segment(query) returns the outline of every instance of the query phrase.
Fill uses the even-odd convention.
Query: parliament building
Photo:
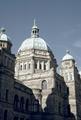
[[[0,120],[81,120],[81,72],[79,72],[77,66],[76,66],[74,57],[67,51],[64,57],[62,58],[60,66],[60,73],[57,72],[57,68],[58,66],[57,61],[51,49],[44,39],[41,38],[39,34],[39,29],[34,20],[34,24],[32,28],[30,37],[24,40],[18,50],[17,54],[15,56],[11,51],[12,43],[10,38],[6,35],[6,32],[4,28],[0,28]]]

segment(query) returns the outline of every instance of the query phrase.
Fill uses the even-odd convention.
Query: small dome
[[[66,55],[62,58],[62,61],[69,60],[74,60],[73,56],[70,55],[69,51],[66,51]]]
[[[50,52],[50,49],[44,40],[44,38],[43,40],[40,36],[39,38],[39,30],[34,20],[34,25],[33,25],[31,33],[31,37],[25,40],[24,40],[19,49],[18,52],[21,51],[23,51],[29,49],[33,49],[44,50],[48,51],[49,50]]]
[[[1,28],[0,31],[0,40],[3,41],[10,41],[10,39],[5,33],[6,30],[3,28]]]

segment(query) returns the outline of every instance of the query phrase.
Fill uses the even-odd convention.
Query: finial
[[[65,50],[67,51],[65,52],[69,54],[71,52],[69,50]]]
[[[36,24],[36,20],[34,18],[34,22],[31,33],[31,37],[39,37],[39,29]]]
[[[34,26],[36,26],[36,20],[34,18]]]
[[[36,28],[37,29],[38,28],[36,24],[36,20],[34,18],[34,23],[32,28]]]
[[[2,27],[0,30],[0,32],[5,33],[6,29]]]

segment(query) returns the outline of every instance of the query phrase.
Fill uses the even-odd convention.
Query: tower
[[[31,35],[30,37],[23,41],[20,47],[16,56],[15,69],[15,78],[20,81],[20,82],[26,86],[30,87],[32,90],[36,99],[38,100],[43,112],[45,116],[42,117],[46,117],[43,119],[46,119],[51,120],[49,119],[55,120],[59,120],[57,119],[63,120],[65,116],[68,116],[68,112],[67,108],[68,104],[68,100],[67,87],[64,81],[63,82],[63,77],[60,76],[57,72],[57,62],[54,55],[53,54],[49,46],[45,41],[45,40],[40,37],[39,33],[39,29],[35,22],[34,20],[34,24],[31,31]],[[63,106],[65,107],[62,107]]]
[[[81,98],[79,98],[80,96],[80,87],[81,89],[80,83],[81,85],[80,79],[77,68],[75,62],[74,58],[72,57],[74,56],[71,56],[69,51],[68,50],[65,56],[64,56],[61,62],[61,74],[64,78],[64,80],[67,86],[68,86],[69,92],[69,102],[72,115],[73,113],[74,115],[76,120],[80,120],[81,118],[80,117],[80,113],[81,109],[80,111],[81,108],[77,106],[81,106],[80,104],[81,102],[79,99]]]
[[[11,48],[12,44],[9,37],[7,36],[5,32],[6,32],[5,29],[1,28],[0,31],[0,117],[1,119],[5,119],[7,118],[7,114],[10,113],[10,117],[12,120],[11,116],[12,110],[11,106],[13,99],[13,95],[12,97],[14,82],[14,69],[15,57],[16,56],[11,53]],[[4,118],[1,117],[5,116],[4,117]],[[4,112],[4,116],[3,114]]]
[[[17,54],[16,58],[15,75],[16,79],[18,79],[25,85],[35,90],[35,89],[39,91],[39,89],[42,90],[41,97],[42,95],[42,98],[38,98],[39,100],[42,105],[43,109],[45,106],[47,97],[50,92],[51,94],[51,91],[54,86],[54,72],[56,72],[56,69],[57,65],[56,60],[52,52],[47,44],[39,35],[39,29],[36,24],[34,20],[34,25],[33,25],[31,33],[31,37],[27,39],[24,41],[23,42],[20,47]],[[35,94],[35,92],[33,93]],[[38,97],[37,94],[36,95]]]

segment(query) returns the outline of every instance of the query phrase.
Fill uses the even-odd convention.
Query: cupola
[[[28,50],[33,49],[39,50],[50,51],[50,49],[44,39],[42,39],[39,35],[39,29],[37,25],[36,24],[35,19],[34,22],[31,32],[31,37],[26,39],[26,40],[23,41],[19,49],[18,48],[18,53],[24,51]]]
[[[11,52],[11,48],[12,44],[9,37],[7,36],[5,32],[7,31],[3,28],[1,28],[0,31],[0,49],[4,49],[8,51],[9,52]]]
[[[73,60],[74,60],[73,56],[71,54],[70,56],[70,51],[68,50],[66,50],[66,54],[62,59],[62,61]]]

